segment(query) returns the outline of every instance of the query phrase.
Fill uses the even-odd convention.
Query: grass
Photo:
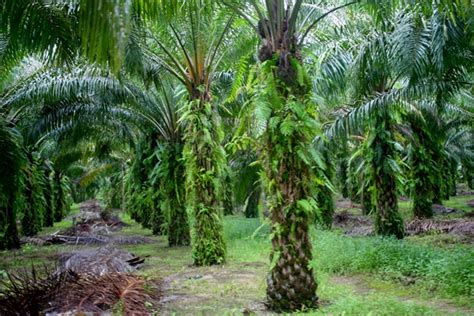
[[[435,293],[444,297],[455,298],[459,301],[469,301],[469,297],[474,295],[474,251],[472,247],[460,245],[452,249],[443,249],[414,243],[409,241],[401,241],[392,239],[375,237],[362,237],[354,238],[346,237],[330,232],[317,231],[314,235],[314,239],[316,257],[314,263],[315,269],[337,274],[372,274],[379,278],[406,283],[414,283],[426,292]]]
[[[469,201],[474,200],[474,195],[458,195],[452,197],[448,200],[443,201],[443,205],[448,208],[451,208],[462,212],[458,214],[440,215],[436,217],[451,218],[455,218],[462,217],[465,213],[469,212],[474,211],[474,209],[467,204]],[[413,203],[410,199],[405,201],[399,201],[399,209],[402,215],[407,222],[413,219],[412,209]]]
[[[474,285],[474,249],[469,245],[462,245],[453,240],[449,247],[438,247],[424,239],[408,238],[402,241],[376,237],[347,237],[336,231],[325,231],[313,229],[311,234],[314,245],[314,266],[319,285],[318,289],[321,305],[318,310],[307,311],[306,315],[436,315],[452,314],[465,315],[474,313],[474,305],[472,301]],[[133,222],[127,214],[122,214],[122,219],[130,225],[117,234],[148,236],[154,243],[119,246],[147,259],[138,273],[148,281],[162,279],[165,296],[159,315],[205,314],[234,315],[246,311],[264,314],[264,301],[271,245],[269,226],[258,219],[247,219],[240,216],[226,216],[224,224],[228,255],[226,264],[220,266],[204,267],[192,266],[191,247],[169,248],[165,237],[152,236],[150,231]],[[79,247],[54,245],[44,247],[26,246],[21,250],[1,254],[0,269],[9,269],[56,260],[58,253],[71,251]],[[72,224],[69,219],[42,233],[68,227]],[[473,197],[454,197],[449,203],[464,203]],[[429,236],[434,239],[440,240],[440,236]]]
[[[362,315],[438,315],[457,312],[461,315],[474,308],[472,303],[474,272],[472,247],[459,245],[452,249],[444,249],[416,243],[409,240],[403,241],[375,237],[353,238],[334,232],[314,230],[312,234],[315,258],[313,262],[319,283],[318,294],[322,302],[321,309],[310,311],[310,315],[335,314]],[[173,249],[166,247],[165,238],[158,238],[158,244],[136,245],[126,247],[131,251],[142,256],[148,256],[147,264],[140,273],[147,278],[163,277],[169,286],[168,295],[178,297],[178,302],[169,302],[164,305],[164,314],[211,314],[217,310],[221,315],[240,313],[245,306],[256,308],[257,314],[265,295],[265,280],[268,268],[270,246],[268,225],[264,225],[257,219],[246,219],[239,216],[227,216],[224,225],[228,249],[228,260],[224,266],[204,267],[193,267],[189,247]],[[339,284],[333,280],[341,275],[363,280],[363,285]],[[142,229],[135,224],[135,232],[139,233]],[[368,287],[369,293],[363,293]]]
[[[474,209],[473,208],[468,206],[467,203],[470,201],[474,200],[474,196],[472,195],[460,195],[452,197],[450,199],[443,202],[443,204],[447,207],[466,212],[474,211]]]

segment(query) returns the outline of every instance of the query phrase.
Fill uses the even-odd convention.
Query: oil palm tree
[[[469,9],[461,3],[457,10],[448,3],[440,2],[429,8],[423,6],[408,7],[384,6],[381,10],[389,8],[389,13],[384,20],[376,20],[376,28],[367,28],[366,41],[353,45],[358,48],[356,54],[349,58],[335,58],[326,68],[335,70],[331,75],[336,83],[340,80],[340,69],[349,69],[347,65],[340,67],[341,59],[352,65],[355,96],[355,109],[347,116],[346,124],[362,126],[369,121],[367,138],[372,165],[371,169],[374,200],[377,204],[376,221],[376,231],[381,234],[393,235],[401,238],[403,234],[402,220],[398,212],[396,182],[402,175],[397,163],[400,152],[394,136],[399,133],[399,117],[408,114],[419,117],[413,120],[423,122],[423,109],[426,104],[433,102],[433,94],[440,110],[450,107],[445,101],[458,89],[466,73],[466,67],[472,54],[462,38],[469,37],[465,24],[464,14],[468,14]],[[430,205],[430,190],[419,189],[417,195],[417,210],[423,204]],[[435,168],[428,172],[414,171],[420,183],[430,183],[429,177],[438,177],[432,173],[439,169]],[[431,142],[423,147],[417,145],[419,155],[434,150],[441,154],[440,148],[427,148]],[[428,130],[418,128],[415,138],[427,141]],[[419,165],[421,157],[412,156],[412,162],[416,164],[413,168],[424,168]],[[459,54],[446,54],[455,47]],[[344,124],[340,124],[339,129],[348,129]],[[447,30],[444,34],[441,29]],[[424,100],[429,102],[418,102]]]
[[[187,101],[182,110],[180,122],[183,126],[183,134],[184,146],[183,150],[186,172],[186,203],[193,218],[194,224],[192,232],[193,257],[195,265],[207,265],[224,263],[226,250],[221,220],[223,204],[222,196],[223,192],[223,178],[226,161],[225,152],[222,144],[223,136],[218,112],[212,98],[212,86],[216,71],[223,56],[225,44],[230,40],[232,17],[225,16],[222,12],[202,4],[190,4],[187,8],[188,14],[182,17],[176,17],[177,22],[182,22],[180,31],[174,22],[170,22],[160,27],[158,35],[150,34],[156,46],[156,52],[153,56],[158,63],[183,84],[187,93]],[[174,43],[174,46],[166,45],[166,43]]]
[[[325,168],[320,155],[310,143],[320,130],[315,116],[316,107],[311,98],[311,83],[305,68],[302,47],[311,31],[322,19],[338,9],[350,5],[347,3],[321,14],[318,9],[303,1],[288,1],[279,0],[262,2],[249,0],[245,4],[252,8],[254,14],[241,10],[242,7],[230,2],[224,2],[249,22],[260,36],[261,42],[259,53],[260,67],[257,79],[253,81],[254,87],[256,125],[260,127],[257,133],[262,145],[260,158],[264,171],[262,179],[270,210],[273,230],[271,259],[272,263],[271,271],[267,279],[267,297],[269,306],[276,310],[293,310],[317,306],[316,283],[310,263],[312,257],[311,244],[309,238],[309,219],[316,213],[317,205],[315,188],[319,182],[324,185],[324,180],[318,177],[317,168]]]
[[[121,139],[126,143],[137,143],[136,156],[127,176],[128,184],[129,208],[138,220],[157,233],[163,229],[168,232],[169,246],[180,246],[189,244],[189,227],[185,208],[184,177],[182,159],[183,142],[182,138],[183,128],[178,122],[182,105],[180,100],[182,93],[163,88],[162,80],[149,87],[125,79],[121,82],[111,77],[104,75],[102,71],[84,66],[80,71],[71,72],[66,69],[39,73],[30,81],[16,88],[5,101],[11,107],[18,105],[37,107],[32,132],[44,138],[58,139],[62,146],[78,148],[78,143],[84,140],[95,143],[100,142],[106,143],[113,139]],[[66,159],[61,169],[66,170],[68,165],[84,156],[84,149],[65,154]],[[97,157],[97,152],[89,155]],[[91,93],[83,94],[83,90]]]

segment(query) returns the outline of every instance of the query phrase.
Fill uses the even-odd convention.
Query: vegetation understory
[[[164,315],[203,314],[248,314],[267,315],[274,314],[265,307],[265,282],[269,267],[268,258],[271,248],[268,223],[257,218],[249,219],[238,215],[226,216],[224,220],[224,231],[228,249],[228,258],[226,264],[207,267],[198,267],[193,265],[190,246],[170,248],[165,237],[154,236],[151,230],[142,228],[125,213],[115,209],[107,216],[108,220],[91,220],[92,214],[102,210],[94,200],[75,208],[66,219],[42,231],[38,236],[22,240],[26,243],[21,250],[3,252],[0,264],[1,278],[5,279],[7,271],[13,274],[28,270],[34,264],[39,274],[43,273],[42,265],[58,268],[63,257],[70,258],[75,254],[81,257],[76,265],[92,274],[105,262],[113,270],[110,257],[119,257],[118,252],[131,253],[138,267],[126,271],[143,282],[142,304],[135,302],[133,307],[142,306],[151,313]],[[315,257],[310,264],[317,270],[318,290],[321,306],[316,310],[309,310],[309,315],[329,314],[422,315],[466,315],[474,313],[472,298],[474,287],[474,268],[473,229],[462,235],[433,230],[411,236],[402,241],[372,236],[357,237],[345,234],[347,227],[361,227],[361,219],[370,220],[370,216],[362,216],[359,206],[341,198],[336,204],[335,229],[331,231],[316,229],[311,230]],[[449,214],[436,214],[435,220],[457,219],[472,223],[473,207],[468,205],[474,198],[474,194],[455,196],[444,204]],[[117,299],[110,309],[119,314],[131,307],[126,299]],[[90,240],[80,241],[76,236],[86,237],[91,235],[110,236],[109,240]],[[409,201],[400,201],[399,206],[409,223]],[[94,252],[112,246],[116,251],[102,257]],[[95,262],[88,263],[83,254],[92,252]],[[51,236],[57,236],[55,244],[41,243],[37,240],[51,240]],[[68,235],[76,235],[70,244],[68,239],[58,240]],[[68,294],[72,297],[85,295],[75,287],[79,294]],[[84,311],[92,311],[91,306],[83,304]],[[72,229],[72,222],[76,223],[76,230]],[[74,264],[70,263],[68,267],[74,269]]]

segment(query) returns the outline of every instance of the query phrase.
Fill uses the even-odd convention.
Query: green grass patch
[[[474,208],[468,206],[467,202],[474,200],[474,195],[457,195],[459,196],[450,197],[450,199],[442,202],[447,207],[466,212],[474,211]]]
[[[471,247],[459,246],[452,249],[444,249],[386,238],[374,237],[361,237],[355,238],[342,236],[331,232],[319,231],[314,234],[315,259],[314,264],[317,270],[322,270],[330,273],[345,274],[355,274],[364,273],[375,274],[384,279],[398,280],[402,282],[409,278],[413,278],[427,290],[437,292],[447,297],[468,296],[474,296],[474,251]]]
[[[445,315],[446,308],[437,297],[449,298],[449,302],[473,309],[472,299],[474,284],[474,251],[472,246],[451,243],[449,247],[436,247],[430,242],[425,242],[416,238],[409,238],[402,241],[376,237],[348,237],[336,231],[325,231],[313,229],[311,233],[314,248],[312,261],[319,284],[318,293],[322,304],[318,310],[309,311],[307,315]],[[202,267],[192,266],[191,247],[169,248],[165,236],[152,236],[151,231],[134,222],[127,214],[120,214],[122,220],[130,225],[113,234],[146,236],[152,239],[153,243],[118,246],[146,259],[142,268],[137,272],[147,280],[164,279],[168,289],[166,295],[177,295],[179,299],[174,303],[166,305],[164,313],[233,315],[242,313],[243,308],[262,305],[265,298],[266,278],[269,267],[269,256],[271,248],[269,224],[257,219],[247,219],[240,216],[227,216],[224,220],[224,228],[227,247],[227,262],[222,266]],[[21,250],[1,253],[0,270],[24,267],[34,264],[51,263],[57,260],[57,254],[83,248],[79,246],[54,245],[50,246],[24,246]],[[73,224],[68,219],[52,228],[67,227]],[[463,310],[451,304],[448,308],[460,314]],[[346,279],[350,282],[340,282]]]

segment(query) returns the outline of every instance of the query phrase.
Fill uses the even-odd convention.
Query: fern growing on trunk
[[[312,245],[309,238],[309,225],[316,212],[318,206],[314,196],[318,180],[315,173],[315,166],[320,158],[311,143],[319,129],[315,117],[315,106],[311,101],[309,95],[309,80],[299,60],[291,56],[280,56],[276,55],[272,58],[264,61],[260,70],[260,91],[256,107],[256,116],[266,128],[261,136],[262,144],[262,159],[264,168],[263,183],[271,214],[273,237],[272,236],[271,271],[267,279],[267,293],[268,303],[274,310],[292,310],[316,306],[318,299],[316,292],[317,286],[310,263],[312,256]],[[285,80],[285,74],[289,74],[293,80]],[[287,64],[282,64],[286,57]]]
[[[374,186],[373,194],[375,195],[376,206],[375,223],[376,234],[394,236],[401,239],[404,235],[404,228],[403,219],[398,209],[397,181],[400,174],[400,170],[396,161],[396,152],[394,145],[391,125],[390,120],[385,113],[382,111],[374,116],[373,123],[374,129],[370,131],[367,142],[369,157],[370,172]]]
[[[198,97],[190,101],[184,109],[182,120],[185,125],[184,134],[184,148],[183,153],[186,169],[186,184],[187,206],[193,218],[192,240],[193,260],[196,265],[208,265],[219,264],[225,262],[226,248],[223,233],[222,217],[223,213],[222,197],[223,191],[222,178],[225,165],[225,153],[221,143],[223,135],[218,121],[216,112],[206,93],[197,92]]]

